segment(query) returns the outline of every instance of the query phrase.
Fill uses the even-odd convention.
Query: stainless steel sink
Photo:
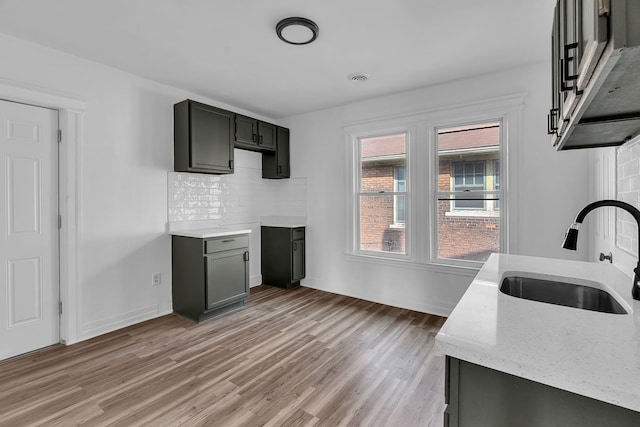
[[[613,296],[604,290],[589,286],[578,284],[528,277],[508,276],[503,279],[500,288],[502,293],[519,298],[588,310],[616,314],[627,314],[627,312]]]

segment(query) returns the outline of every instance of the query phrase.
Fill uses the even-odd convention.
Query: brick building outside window
[[[487,123],[477,125],[446,128],[439,128],[437,134],[438,160],[438,208],[437,213],[438,241],[438,258],[478,261],[485,261],[491,253],[500,251],[500,127],[500,123]]]
[[[360,139],[361,182],[360,211],[360,249],[367,251],[406,253],[405,242],[406,198],[407,183],[406,176],[406,134],[394,135]]]

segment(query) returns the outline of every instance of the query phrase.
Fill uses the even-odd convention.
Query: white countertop
[[[436,348],[446,355],[640,412],[640,302],[631,298],[632,279],[608,263],[592,263],[501,254],[494,254],[487,261],[445,323],[436,338]],[[609,314],[517,298],[501,293],[499,287],[502,277],[515,273],[541,274],[558,278],[578,278],[573,283],[593,282],[616,298],[630,314]]]
[[[306,217],[294,216],[262,216],[261,219],[261,226],[280,227],[293,228],[302,227],[306,227]]]
[[[229,226],[227,227],[212,227],[196,229],[174,230],[170,231],[169,234],[179,236],[201,238],[221,237],[233,235],[244,234],[250,234],[252,229],[246,229],[238,227],[233,227]]]

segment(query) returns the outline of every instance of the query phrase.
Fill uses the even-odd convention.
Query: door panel
[[[8,290],[9,328],[33,321],[37,321],[42,319],[41,301],[42,289],[42,284],[40,270],[41,258],[29,258],[31,259],[13,260],[9,261]]]
[[[0,297],[0,360],[38,349],[59,342],[58,224],[58,144],[57,140],[58,118],[57,111],[0,100]]]
[[[9,236],[22,233],[27,233],[38,234],[40,226],[40,208],[39,203],[42,197],[40,184],[41,182],[40,176],[41,166],[38,159],[20,158],[7,158],[7,167],[7,185],[8,195],[7,200],[8,232]]]

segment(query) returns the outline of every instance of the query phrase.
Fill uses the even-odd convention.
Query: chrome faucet
[[[567,231],[562,245],[563,249],[576,250],[578,234],[578,223],[582,223],[586,215],[593,210],[599,207],[608,206],[617,207],[625,210],[631,214],[637,222],[640,234],[640,211],[632,205],[621,201],[613,200],[601,200],[589,204],[578,213],[574,222]],[[640,259],[634,271],[634,275],[632,289],[632,297],[636,300],[640,300]],[[638,254],[640,257],[640,247]]]

